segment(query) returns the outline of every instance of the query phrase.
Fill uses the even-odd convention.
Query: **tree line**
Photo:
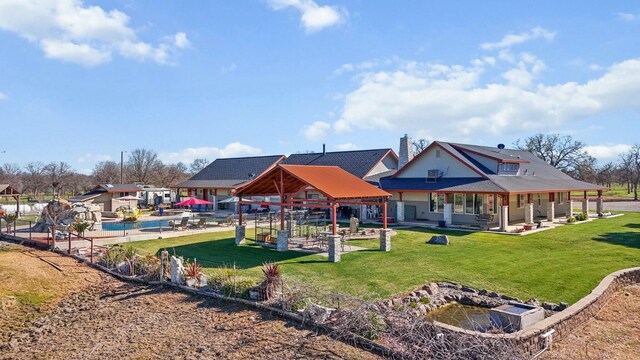
[[[93,169],[90,175],[80,173],[65,161],[45,163],[38,161],[28,162],[23,166],[13,163],[6,163],[0,166],[0,183],[10,184],[14,188],[22,193],[31,195],[37,199],[42,199],[46,196],[73,196],[87,192],[98,184],[119,184],[122,177],[123,183],[151,184],[161,187],[168,187],[185,180],[208,165],[208,160],[203,158],[196,159],[188,166],[181,162],[175,163],[165,163],[161,161],[155,151],[147,149],[136,149],[128,153],[127,158],[122,167],[122,175],[120,163],[110,160],[97,163]]]

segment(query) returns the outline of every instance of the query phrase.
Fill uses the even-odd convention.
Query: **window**
[[[465,212],[468,214],[474,214],[474,200],[476,195],[474,194],[466,194],[465,203]]]
[[[474,214],[482,214],[483,212],[484,195],[482,194],[475,194],[474,197]]]
[[[517,175],[519,170],[519,164],[515,163],[500,163],[497,168],[499,176],[500,175]]]
[[[455,195],[454,193],[454,208],[453,212],[459,214],[465,213],[464,212],[464,194],[460,194],[456,193]]]
[[[565,201],[565,193],[563,192],[559,192],[557,197],[558,204],[563,204]]]
[[[538,207],[539,206],[541,206],[542,201],[542,197],[540,193],[537,196]]]
[[[440,212],[444,212],[444,194],[430,193],[429,206],[430,212],[434,212],[435,213]]]
[[[436,158],[440,158],[441,156],[441,150],[436,150],[435,155],[436,153]]]
[[[525,204],[525,194],[518,194],[517,197],[517,208],[523,208]]]

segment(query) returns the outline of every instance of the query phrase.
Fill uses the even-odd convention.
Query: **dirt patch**
[[[587,322],[579,329],[569,336],[554,344],[553,350],[547,353],[543,358],[548,360],[555,359],[637,359],[640,352],[640,285],[633,285],[616,292],[608,304],[593,318]]]
[[[251,358],[272,359],[303,358],[344,359],[376,359],[375,355],[334,340],[329,337],[263,312],[256,311],[245,306],[176,292],[168,289],[135,285],[121,282],[103,273],[84,267],[87,271],[92,272],[99,280],[67,296],[49,313],[31,321],[29,326],[21,331],[12,333],[9,340],[0,346],[0,359],[66,358],[71,359],[127,358],[214,358],[237,359]]]
[[[100,277],[97,272],[79,263],[71,258],[63,257],[51,252],[37,250],[0,241],[0,342],[5,341],[15,333],[27,327],[32,319],[55,308],[60,299],[83,289],[99,281]]]

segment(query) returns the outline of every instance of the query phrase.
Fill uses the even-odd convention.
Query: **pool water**
[[[149,228],[169,227],[169,219],[165,220],[142,221],[132,222],[104,222],[102,225],[102,230],[107,231],[120,231]]]
[[[484,332],[494,328],[491,320],[489,316],[489,308],[452,303],[431,311],[426,314],[427,319],[444,323],[465,329],[470,330],[480,331]]]

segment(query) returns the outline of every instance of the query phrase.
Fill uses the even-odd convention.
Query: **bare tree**
[[[417,154],[421,153],[429,144],[429,141],[423,138],[417,140],[414,140],[412,143],[414,149],[414,153]]]
[[[209,163],[209,161],[205,158],[197,158],[192,162],[190,166],[190,170],[191,174],[195,174],[199,172],[205,168]]]
[[[58,162],[52,162],[48,164],[44,167],[44,174],[47,180],[48,185],[51,185],[53,192],[53,196],[59,196],[59,190],[65,188],[68,184],[68,180],[73,174],[71,166],[65,162],[62,161]]]
[[[15,189],[21,192],[24,186],[21,178],[22,172],[18,164],[10,163],[4,163],[0,168],[0,183],[7,183],[11,185]]]
[[[634,200],[638,201],[638,185],[640,182],[640,144],[636,144],[626,153],[621,155],[621,166],[623,170],[627,176],[627,182],[629,187],[631,187],[634,194]]]
[[[597,166],[597,161],[594,157],[587,155],[579,162],[574,165],[571,170],[568,170],[567,173],[574,178],[580,180],[593,183],[597,182],[597,177],[598,173]]]
[[[23,181],[25,186],[25,190],[32,192],[34,197],[38,198],[39,193],[41,190],[45,190],[47,183],[45,176],[45,164],[41,162],[38,161],[34,162],[29,162],[24,166],[25,170],[22,175]]]
[[[73,172],[68,179],[65,189],[67,190],[66,193],[70,193],[72,196],[83,193],[87,191],[91,188],[92,184],[92,178],[87,175]]]
[[[97,163],[92,171],[92,176],[96,184],[111,184],[118,183],[120,179],[120,165],[114,161],[104,161]]]
[[[187,169],[186,165],[181,162],[174,164],[163,165],[157,174],[153,179],[154,183],[159,186],[164,187],[170,187],[188,178]]]
[[[522,150],[529,151],[551,165],[565,172],[569,173],[575,170],[577,166],[587,161],[589,156],[584,149],[586,145],[582,142],[575,140],[570,136],[561,136],[558,134],[545,135],[540,133],[527,138],[522,141],[519,139],[513,144],[517,149]]]
[[[129,182],[134,182],[147,183],[162,169],[162,162],[159,160],[156,152],[148,149],[136,149],[131,151],[127,162],[127,177]]]
[[[611,188],[615,178],[615,172],[616,166],[612,161],[603,165],[597,169],[597,178],[596,182]]]

